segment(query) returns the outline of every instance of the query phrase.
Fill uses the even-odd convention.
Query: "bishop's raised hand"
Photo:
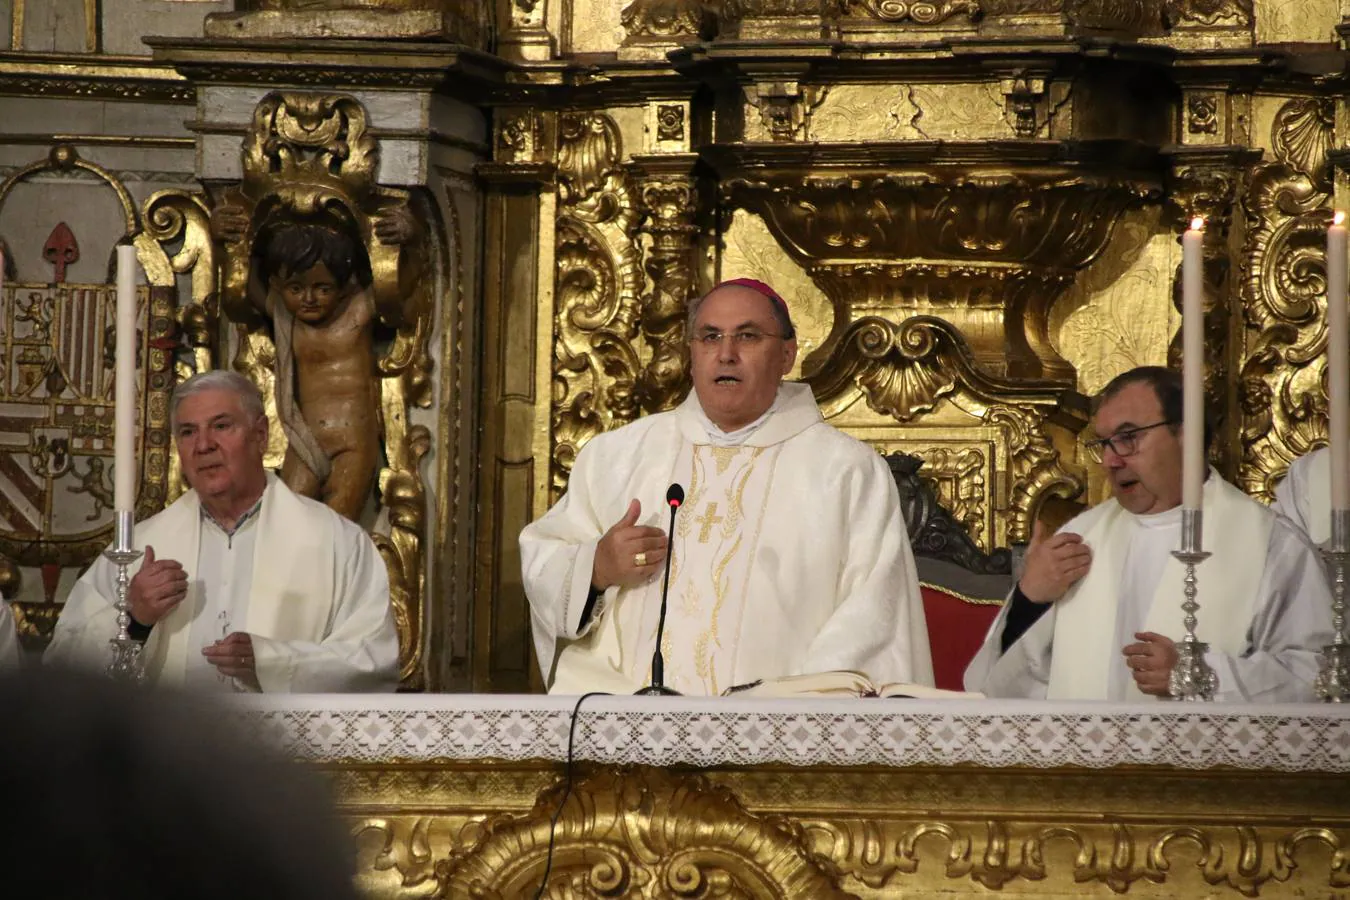
[[[607,531],[597,544],[592,575],[592,586],[602,590],[614,585],[629,587],[642,583],[661,571],[666,555],[667,534],[660,528],[636,525],[641,513],[641,505],[637,499],[632,499],[624,516]]]

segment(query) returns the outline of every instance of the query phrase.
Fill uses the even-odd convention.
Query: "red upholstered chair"
[[[936,683],[939,688],[961,690],[964,670],[983,642],[983,638],[1014,584],[1014,550],[1003,548],[984,554],[961,525],[938,501],[932,486],[917,474],[923,460],[899,452],[885,457],[895,478],[921,584]]]

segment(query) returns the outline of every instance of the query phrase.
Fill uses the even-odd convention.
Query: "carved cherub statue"
[[[254,307],[271,319],[276,353],[276,394],[279,419],[289,442],[280,477],[294,491],[320,500],[339,513],[357,522],[368,501],[381,460],[380,375],[374,330],[377,318],[370,259],[356,232],[332,220],[284,219],[261,227],[254,240],[247,296]],[[420,228],[406,205],[385,213],[373,223],[376,236],[385,244],[404,245],[420,236]],[[212,217],[212,230],[223,240],[234,241],[250,226],[244,210],[222,206]]]

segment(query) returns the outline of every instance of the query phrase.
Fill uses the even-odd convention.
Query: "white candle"
[[[1206,469],[1203,437],[1204,427],[1204,323],[1203,256],[1204,220],[1196,217],[1183,236],[1183,324],[1183,504],[1184,508],[1199,510],[1202,506],[1202,491]]]
[[[1337,210],[1327,236],[1326,270],[1327,274],[1327,305],[1326,322],[1328,336],[1329,399],[1331,474],[1331,505],[1333,510],[1350,510],[1350,324],[1347,312],[1347,230],[1344,224],[1345,214]]]
[[[136,279],[137,264],[135,247],[120,244],[117,248],[117,289],[115,361],[115,420],[114,443],[115,461],[114,506],[116,511],[132,511],[135,499],[136,467],[136,400],[137,314]]]

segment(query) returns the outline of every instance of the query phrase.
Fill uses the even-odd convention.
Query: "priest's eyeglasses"
[[[761,331],[757,329],[742,329],[732,332],[724,332],[710,329],[695,335],[691,341],[695,345],[711,350],[720,347],[724,338],[730,337],[734,346],[740,349],[748,349],[758,346],[766,339],[783,337],[779,335]]]
[[[1105,449],[1110,448],[1118,457],[1129,457],[1137,452],[1141,434],[1160,427],[1178,424],[1170,419],[1150,425],[1125,430],[1108,437],[1085,442],[1085,447],[1092,458],[1099,463],[1103,462]]]

